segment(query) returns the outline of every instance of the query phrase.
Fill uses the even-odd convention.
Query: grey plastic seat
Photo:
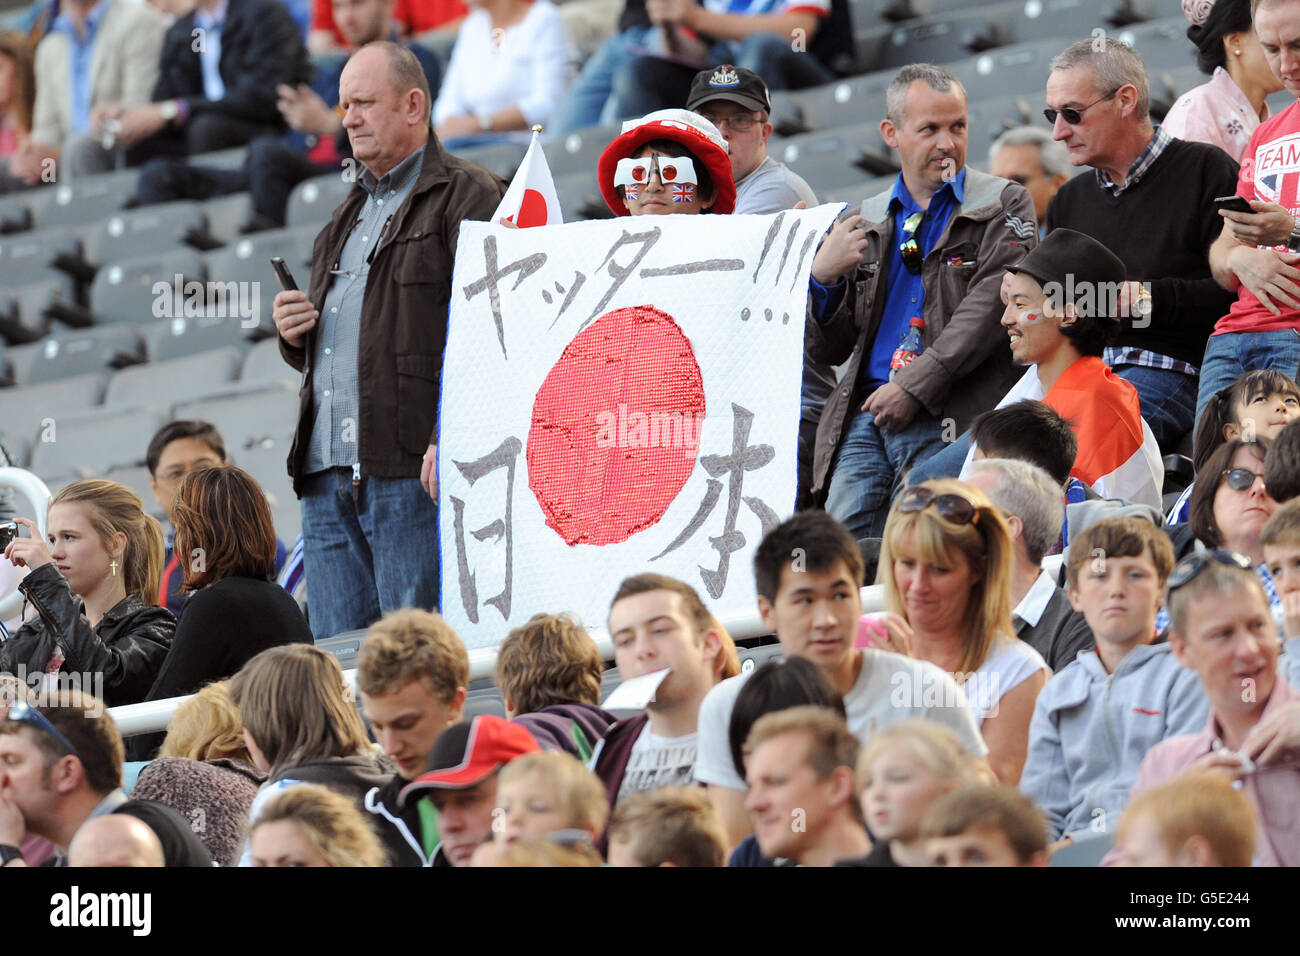
[[[31,447],[32,443],[30,438],[0,427],[0,442],[8,453],[8,459],[12,466],[25,468],[30,460]]]
[[[774,152],[777,158],[807,180],[818,195],[871,177],[873,173],[853,164],[854,160],[863,154],[864,149],[872,150],[883,159],[893,159],[884,155],[877,124],[871,124],[811,133],[783,140]]]
[[[328,638],[314,640],[315,646],[335,656],[341,669],[345,671],[354,668],[357,655],[362,644],[369,632],[365,629],[340,633]],[[292,547],[292,542],[286,542],[287,546]]]
[[[279,384],[297,391],[302,377],[300,373],[286,363],[280,353],[277,339],[271,338],[255,344],[246,354],[240,377],[241,384],[257,384],[262,385]]]
[[[101,268],[90,288],[90,308],[98,322],[107,323],[125,322],[138,324],[155,319],[184,315],[191,281],[202,282],[204,278],[203,260],[196,250],[183,249],[121,259]],[[206,303],[206,285],[202,296]],[[182,278],[178,287],[177,280],[178,275]]]
[[[251,389],[245,388],[226,394],[218,394],[176,404],[171,411],[174,419],[202,419],[215,425],[232,451],[261,445],[266,439],[284,443],[292,438],[298,421],[298,398],[295,388],[273,385]]]
[[[301,532],[301,517],[300,504],[292,488],[287,469],[288,441],[280,442],[267,442],[260,446],[232,454],[233,461],[256,479],[262,487],[267,496],[277,534],[290,548]]]
[[[206,228],[206,221],[199,202],[181,200],[117,213],[82,230],[83,244],[87,261],[99,266],[124,259],[173,251],[188,244],[188,240],[203,233]]]
[[[115,467],[139,466],[144,463],[148,442],[165,421],[165,416],[157,407],[103,409],[79,415],[55,418],[56,441],[36,441],[32,452],[31,469],[39,475],[52,475],[70,471],[88,475],[102,474]]]
[[[877,70],[894,69],[910,63],[923,62],[946,64],[966,57],[976,52],[1012,42],[1011,21],[1020,16],[1020,3],[989,6],[908,21],[891,27],[855,27],[855,44],[859,62]]]
[[[885,112],[885,92],[896,71],[890,70],[852,77],[800,92],[803,115],[810,129],[830,132],[833,127],[851,126],[878,122]]]
[[[1187,22],[1183,17],[1172,18],[1136,25],[1118,31],[1119,38],[1133,46],[1142,59],[1149,73],[1195,65],[1195,49],[1186,36]]]
[[[141,362],[144,357],[139,336],[134,329],[126,326],[104,326],[46,337],[43,341],[9,349],[6,354],[10,361],[15,385],[22,386],[67,379],[89,373],[103,372]]]
[[[968,112],[968,157],[973,158],[978,166],[984,168],[989,149],[998,136],[1009,129],[1024,125],[1036,125],[1046,128],[1045,121],[1040,110],[1035,120],[1034,108],[1037,101],[1014,95],[982,100],[970,105]]]
[[[85,324],[79,319],[89,319],[89,315],[75,305],[75,284],[69,276],[46,269],[33,269],[31,277],[14,285],[0,284],[0,333],[8,342],[16,344],[37,342],[49,332],[51,315],[61,305],[68,307],[60,312],[78,325]]]
[[[244,164],[248,148],[243,146],[197,154],[189,157],[189,162],[193,165],[210,168],[227,170],[240,169]]]
[[[179,358],[214,349],[233,346],[244,350],[248,345],[248,337],[256,327],[257,314],[249,307],[252,317],[246,319],[237,314],[182,317],[152,321],[139,327],[149,361],[156,362]],[[254,303],[250,300],[241,304],[250,306]]]
[[[1089,37],[1094,29],[1103,29],[1109,34],[1115,34],[1115,28],[1108,20],[1114,4],[1099,3],[1095,0],[1013,0],[998,6],[1011,12],[1011,35],[1015,42],[1024,42],[1042,39],[1062,38],[1061,49],[1076,40]],[[1192,44],[1184,37],[1184,41],[1190,50]]]
[[[0,421],[7,432],[33,442],[58,438],[57,430],[52,437],[46,427],[42,437],[43,423],[48,419],[54,423],[66,415],[82,414],[99,406],[105,391],[108,378],[108,373],[93,373],[41,384],[0,389]]]
[[[225,244],[235,240],[240,234],[240,230],[248,221],[253,207],[251,193],[241,192],[208,200],[202,203],[202,209],[207,225],[207,233],[211,238]]]
[[[602,198],[593,166],[591,170],[573,172],[554,178],[557,195],[565,222],[574,222],[613,216]]]
[[[112,468],[105,472],[102,477],[122,484],[140,496],[145,512],[162,521],[166,520],[166,513],[158,504],[152,493],[148,468],[144,466],[126,466]]]
[[[347,181],[337,172],[304,180],[292,189],[286,209],[286,224],[290,229],[312,224],[323,226],[331,217],[335,209],[355,184]]]
[[[0,197],[0,235],[17,234],[32,228],[33,222],[28,194],[24,192],[6,196]]]
[[[1026,43],[1021,43],[986,51],[946,65],[961,81],[972,104],[983,99],[1019,93],[1026,96],[1040,110],[1045,105],[1045,90],[1051,60],[1066,48],[1071,39],[1065,37]]]
[[[306,241],[306,232],[313,238],[318,227],[309,226],[297,229],[272,230],[239,237],[224,248],[205,254],[207,276],[214,282],[248,284],[244,287],[250,297],[252,290],[257,289],[256,335],[274,335],[275,331],[271,315],[274,297],[281,287],[269,259],[282,256],[300,289],[307,289],[310,277],[310,243]]]
[[[64,228],[51,228],[0,237],[0,284],[27,281],[64,266],[70,266],[81,260],[81,243],[74,231]]]
[[[222,385],[234,379],[242,359],[239,348],[226,347],[168,361],[148,363],[120,371],[110,380],[104,399],[105,407],[128,407],[151,404],[167,407],[175,402],[218,391]]]
[[[585,172],[594,177],[598,158],[611,141],[621,133],[621,124],[611,124],[580,129],[545,145],[544,150],[553,178],[572,173]]]
[[[512,178],[520,163],[526,150],[526,146],[511,142],[471,147],[460,150],[455,154],[466,160],[472,161],[507,180]]]
[[[60,181],[49,187],[29,191],[29,202],[34,228],[62,225],[81,225],[105,218],[123,209],[134,194],[139,173],[138,169],[127,169],[66,181]]]

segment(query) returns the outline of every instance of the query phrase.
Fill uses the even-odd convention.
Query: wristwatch
[[[15,860],[22,859],[22,854],[19,847],[12,845],[0,845],[0,868]]]
[[[1289,250],[1294,251],[1300,251],[1300,217],[1293,217],[1293,225],[1286,244]]]
[[[168,123],[172,122],[179,116],[179,106],[175,100],[160,101],[158,105],[159,115]]]

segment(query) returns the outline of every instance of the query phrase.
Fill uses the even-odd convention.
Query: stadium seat
[[[1133,46],[1144,62],[1149,74],[1194,65],[1195,61],[1195,48],[1186,36],[1187,22],[1182,16],[1132,26],[1119,32],[1118,38]]]
[[[102,474],[115,467],[138,466],[144,463],[148,442],[167,419],[159,409],[151,407],[103,409],[77,415],[67,415],[53,419],[55,441],[36,441],[32,452],[31,469],[40,476],[53,475],[72,472],[88,476]]]
[[[997,137],[1007,130],[1022,125],[1038,125],[1046,129],[1045,120],[1039,112],[1035,123],[1034,106],[1038,101],[1015,95],[971,102],[968,112],[968,162],[973,162],[980,168],[985,168],[988,151]]]
[[[286,363],[279,350],[278,339],[271,338],[254,345],[247,353],[239,380],[243,385],[256,384],[260,385],[281,384],[297,391],[303,375]]]
[[[609,210],[602,196],[594,173],[589,170],[572,172],[564,175],[554,177],[556,191],[565,222],[571,222],[612,217],[613,213]]]
[[[139,170],[128,169],[81,178],[68,182],[60,182],[48,188],[31,190],[27,195],[34,228],[64,225],[83,225],[108,217],[122,209],[134,192]]]
[[[896,180],[896,176],[885,176],[863,181],[855,185],[829,191],[819,197],[823,203],[830,202],[846,202],[851,205],[858,205],[864,200],[885,191],[892,189]]]
[[[105,326],[49,336],[42,341],[9,349],[6,354],[10,361],[15,385],[20,386],[56,381],[127,366],[144,360],[140,340],[135,330],[125,326]]]
[[[191,238],[202,235],[207,226],[200,203],[183,200],[118,213],[85,228],[82,235],[86,259],[97,266],[133,257],[168,252],[187,246]]]
[[[279,385],[267,387],[243,388],[176,404],[171,411],[174,419],[201,419],[212,423],[223,436],[231,452],[261,445],[264,440],[287,441],[293,437],[298,418],[298,397],[295,388]]]
[[[253,208],[251,194],[244,192],[208,200],[202,203],[202,210],[206,220],[206,235],[223,246],[239,237],[241,228],[248,222]]]
[[[0,284],[19,283],[47,277],[46,272],[75,270],[82,258],[80,238],[71,230],[64,228],[50,228],[6,237],[0,243]],[[90,275],[84,277],[89,282]]]
[[[144,323],[139,327],[148,360],[154,362],[183,357],[231,345],[244,350],[248,345],[248,337],[256,322],[256,311],[252,318],[253,325],[247,325],[239,314],[229,314],[232,309],[223,309],[227,314],[217,314],[188,317],[177,317]],[[227,294],[227,302],[234,301],[238,295],[232,291]]]
[[[289,442],[272,442],[268,441],[257,447],[230,454],[233,462],[248,472],[259,482],[267,496],[277,534],[290,547],[301,532],[301,510],[287,472],[287,461]]]
[[[917,62],[948,63],[981,51],[1012,42],[1011,22],[1020,16],[1019,3],[990,6],[904,22],[893,27],[855,27],[855,44],[859,63],[869,65],[872,70],[896,69],[904,65]]]
[[[526,145],[511,142],[470,147],[455,152],[460,158],[474,162],[508,181],[512,178],[526,150]]]
[[[49,320],[56,311],[69,325],[79,326],[87,324],[91,316],[75,302],[75,284],[70,277],[45,269],[32,269],[32,278],[13,285],[0,285],[0,333],[10,344],[35,343],[49,331]]]
[[[236,170],[243,167],[247,153],[247,147],[236,147],[228,149],[218,150],[194,155],[189,158],[191,164],[203,167],[226,170]]]
[[[898,22],[976,8],[985,4],[987,0],[854,0],[850,6],[855,27]]]
[[[176,402],[218,391],[223,384],[234,379],[242,360],[240,349],[225,347],[163,362],[154,362],[126,369],[113,376],[104,397],[105,407],[131,407],[150,404],[167,407]]]
[[[971,104],[987,98],[1019,93],[1025,96],[1040,109],[1045,103],[1045,89],[1050,61],[1071,42],[1066,37],[1013,45],[989,51],[948,64],[947,68],[962,81]]]
[[[212,281],[246,283],[245,290],[258,289],[257,335],[273,335],[275,331],[271,315],[273,300],[280,287],[270,259],[275,256],[283,257],[300,288],[306,289],[310,278],[309,260],[311,243],[320,227],[318,223],[294,229],[270,230],[240,237],[224,248],[205,254],[207,274]]]
[[[334,210],[354,185],[336,172],[312,178],[299,183],[291,192],[286,209],[286,224],[290,228],[312,225],[321,226],[329,220]]]
[[[1095,0],[1013,0],[999,5],[998,15],[1004,10],[1011,14],[1008,21],[1011,39],[1015,42],[1026,42],[1059,37],[1062,50],[1072,42],[1091,36],[1097,28],[1113,34],[1114,26],[1107,20],[1111,9],[1105,4],[1100,4]]]
[[[368,633],[367,629],[361,629],[338,634],[328,638],[315,640],[315,646],[335,656],[341,669],[345,671],[355,668],[357,655],[361,645]],[[285,543],[291,547],[292,541]]]
[[[18,193],[0,198],[0,234],[5,235],[20,233],[31,229],[33,224],[28,197],[28,193]]]
[[[47,442],[58,435],[49,433],[45,426],[60,419],[63,415],[81,412],[99,405],[104,394],[109,374],[101,372],[36,385],[0,389],[0,423],[8,434],[19,436],[30,442],[38,442],[43,436]]]
[[[799,93],[803,116],[810,130],[830,132],[832,127],[848,126],[874,122],[878,124],[885,114],[885,92],[895,73],[892,69],[849,78]],[[873,140],[880,143],[878,133]]]
[[[886,168],[866,171],[854,162],[866,152],[870,152],[882,164],[893,164],[892,158],[885,155],[877,123],[853,127],[843,127],[828,131],[810,133],[784,140],[773,150],[777,159],[787,165],[805,179],[818,195],[851,184],[859,183],[877,173],[888,172]]]
[[[96,321],[106,323],[126,322],[141,323],[152,319],[172,317],[176,314],[178,291],[182,315],[186,305],[186,285],[191,281],[203,282],[204,277],[203,262],[198,252],[193,250],[166,251],[129,258],[123,258],[100,269],[91,286],[89,304]],[[182,282],[178,290],[176,276],[181,276]],[[206,285],[203,297],[206,303]]]
[[[492,687],[481,691],[468,693],[464,702],[463,715],[463,720],[471,720],[478,715],[492,715],[505,719],[507,715],[501,694],[496,688]]]
[[[166,521],[166,513],[158,504],[152,493],[149,472],[147,466],[129,466],[110,469],[101,476],[106,479],[118,482],[140,496],[145,512],[162,521]]]
[[[32,442],[29,438],[0,427],[0,445],[8,456],[8,460],[12,466],[26,468],[30,460]]]
[[[574,173],[584,172],[594,178],[598,158],[611,141],[621,133],[621,123],[602,126],[596,126],[574,131],[563,138],[547,144],[544,149],[553,177]]]

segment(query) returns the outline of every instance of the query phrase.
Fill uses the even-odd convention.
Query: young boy
[[[552,838],[563,831],[583,831],[587,846],[592,846],[604,829],[609,809],[606,794],[600,780],[575,758],[564,752],[549,751],[521,756],[507,765],[500,771],[493,827],[494,839],[501,851],[520,840]],[[576,837],[582,842],[580,833],[563,834]]]
[[[1261,543],[1264,551],[1265,561],[1282,604],[1285,646],[1279,668],[1288,674],[1292,686],[1300,686],[1300,500],[1292,500],[1280,507],[1265,524],[1261,532]]]
[[[922,822],[921,831],[931,866],[1033,867],[1046,865],[1046,830],[1041,813],[1031,800],[1009,786],[969,786],[944,796],[931,805]]]
[[[707,795],[698,788],[681,787],[663,789],[634,796],[619,805],[610,820],[608,862],[611,867],[722,867],[726,860],[726,837],[721,820]]]
[[[1300,767],[1295,763],[1300,697],[1277,673],[1278,640],[1267,597],[1250,559],[1230,551],[1217,550],[1186,556],[1171,573],[1167,598],[1171,618],[1170,649],[1182,666],[1197,674],[1210,702],[1211,717],[1201,730],[1162,741],[1150,750],[1140,765],[1132,796],[1189,771],[1218,770],[1238,780],[1257,813],[1257,839],[1253,863],[1264,866],[1300,866],[1300,818],[1294,811],[1300,803]]]
[[[1203,773],[1186,775],[1142,794],[1129,804],[1116,832],[1115,845],[1120,855],[1118,865],[1141,867],[1245,867],[1250,865],[1256,841],[1254,815],[1248,799],[1220,774]]]
[[[1096,650],[1084,652],[1049,681],[1039,696],[1030,729],[1029,750],[1019,788],[1043,808],[1052,841],[1084,839],[1110,832],[1128,798],[1139,764],[1149,748],[1167,738],[1203,727],[1209,705],[1195,677],[1179,665],[1167,644],[1156,643],[1155,619],[1162,603],[1163,587],[1173,565],[1173,550],[1167,536],[1149,521],[1134,516],[1104,519],[1082,530],[1071,544],[1067,573],[1068,593],[1072,606],[1083,614],[1096,639]]]

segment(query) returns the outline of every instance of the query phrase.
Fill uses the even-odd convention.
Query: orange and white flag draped
[[[529,147],[503,198],[492,219],[493,223],[510,222],[521,228],[563,223],[562,214],[553,179],[545,154],[539,145],[538,128],[535,128]]]

